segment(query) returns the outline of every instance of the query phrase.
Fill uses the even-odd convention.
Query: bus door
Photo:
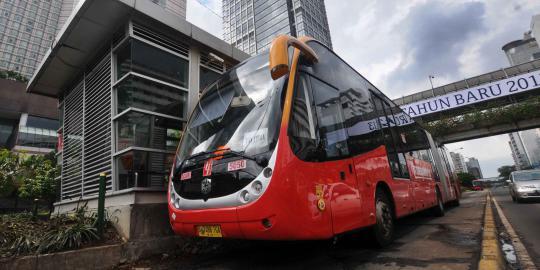
[[[303,139],[296,144],[292,146],[294,152],[302,159],[311,163],[317,173],[316,179],[312,179],[315,188],[322,184],[330,195],[328,201],[324,201],[324,208],[319,207],[320,211],[331,212],[334,233],[340,233],[358,227],[361,214],[361,206],[354,168],[347,140],[347,132],[344,126],[344,119],[341,107],[339,91],[331,85],[306,72],[300,72],[297,89],[295,95],[293,114],[293,120],[288,128],[293,128],[296,137],[310,137],[314,140],[307,140]]]
[[[389,168],[389,175],[391,187],[393,193],[396,206],[396,215],[399,216],[407,214],[416,210],[417,208],[415,202],[415,184],[411,181],[406,159],[404,153],[400,151],[398,142],[399,134],[389,103],[387,102],[381,97],[372,92],[376,109],[379,113],[379,122],[382,130]]]

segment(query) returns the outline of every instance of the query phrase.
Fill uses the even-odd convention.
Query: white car
[[[511,173],[508,181],[509,185],[509,191],[513,201],[521,202],[527,199],[540,199],[540,170],[524,170],[522,171],[516,171]]]

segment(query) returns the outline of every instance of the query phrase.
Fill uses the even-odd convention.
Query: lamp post
[[[429,75],[428,78],[430,82],[432,94],[434,98],[435,95],[434,92],[434,88],[432,80],[433,79],[435,78],[434,75]]]

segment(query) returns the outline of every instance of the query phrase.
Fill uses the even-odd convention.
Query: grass
[[[23,213],[0,215],[0,257],[9,257],[33,254],[41,254],[60,251],[80,248],[99,244],[120,242],[120,238],[108,220],[106,230],[103,237],[99,236],[95,227],[96,219],[95,215],[87,210],[86,205],[77,209],[71,214],[62,214],[50,219],[32,217],[31,213]]]

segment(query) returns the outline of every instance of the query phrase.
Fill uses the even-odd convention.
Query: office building
[[[0,3],[0,70],[11,70],[17,72],[30,79],[48,49],[49,49],[54,38],[59,32],[66,21],[77,7],[80,2],[85,0],[58,0],[38,1],[16,0],[2,0]],[[185,20],[186,14],[186,0],[142,0],[159,6],[183,20]]]
[[[517,169],[524,169],[532,167],[536,168],[540,166],[540,129],[533,129],[510,133],[509,136],[510,139],[509,144],[514,162]],[[528,62],[536,59],[540,59],[540,49],[539,45],[540,37],[540,14],[531,17],[531,30],[524,33],[523,39],[510,42],[502,47],[509,61],[510,65],[516,65]]]
[[[462,154],[460,153],[454,152],[450,152],[450,155],[455,168],[456,173],[467,173],[468,171],[468,169],[466,165],[465,160]]]
[[[155,4],[149,1],[107,0],[85,0],[54,41],[52,48],[28,85],[28,92],[36,94],[57,97],[61,120],[59,130],[61,174],[61,199],[55,205],[57,212],[71,211],[81,200],[87,202],[90,208],[96,208],[99,174],[106,173],[106,206],[111,211],[121,211],[117,227],[126,239],[138,238],[170,232],[167,216],[166,193],[168,175],[173,162],[174,154],[190,110],[194,107],[199,97],[199,89],[211,82],[228,68],[247,58],[248,55],[164,9],[156,9]],[[71,44],[70,50],[66,49],[62,44]]]
[[[531,164],[527,154],[525,150],[525,148],[519,132],[514,132],[509,134],[510,141],[508,142],[511,150],[512,157],[514,161],[515,166],[517,170],[529,168]]]
[[[470,157],[466,163],[467,171],[472,174],[477,178],[475,179],[482,179],[483,177],[482,171],[480,167],[479,160],[473,157]]]
[[[11,70],[19,73],[29,79],[34,72],[36,67],[40,62],[53,41],[56,32],[62,4],[62,0],[38,1],[12,0],[4,0],[0,2],[0,70]]]
[[[18,152],[22,152],[32,154],[44,154],[53,151],[57,142],[57,131],[59,127],[57,103],[56,99],[39,95],[31,94],[26,93],[26,84],[21,82],[5,79],[0,79],[0,148],[6,148]]]
[[[310,36],[315,38],[331,48],[332,45],[324,0],[277,0],[272,1],[256,0],[223,0],[222,7],[223,13],[224,39],[236,47],[252,55],[268,49],[272,40],[276,35],[283,34],[291,35],[296,37],[303,36]]]

